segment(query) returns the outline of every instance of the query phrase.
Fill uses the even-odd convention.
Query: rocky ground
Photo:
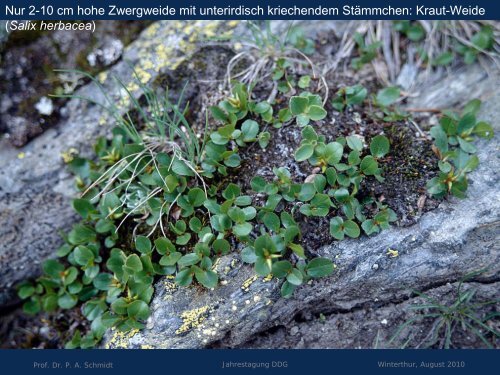
[[[444,303],[453,303],[459,282],[470,272],[486,269],[465,283],[464,290],[476,290],[475,303],[499,299],[498,284],[500,280],[499,256],[500,196],[498,190],[499,72],[475,65],[421,78],[406,106],[413,108],[440,108],[459,107],[472,98],[480,98],[485,103],[479,117],[491,123],[498,133],[491,142],[479,141],[480,167],[471,174],[472,183],[466,200],[450,199],[440,203],[425,196],[425,181],[435,173],[429,141],[411,124],[393,124],[385,127],[356,113],[334,114],[321,127],[327,136],[347,134],[354,128],[367,136],[384,131],[398,147],[388,168],[386,186],[370,186],[382,195],[398,214],[397,226],[377,236],[333,243],[321,222],[311,222],[307,231],[308,251],[331,258],[338,268],[333,276],[301,287],[289,301],[280,298],[278,281],[254,278],[252,269],[239,262],[236,255],[226,256],[219,265],[223,284],[211,292],[195,287],[177,289],[168,278],[160,279],[156,284],[151,316],[144,331],[125,334],[109,332],[103,347],[176,348],[335,348],[414,347],[423,346],[435,322],[431,319],[420,320],[391,341],[399,326],[417,315],[410,307],[423,301],[414,291],[423,292]],[[66,229],[77,219],[69,203],[74,193],[72,178],[66,168],[62,157],[75,152],[88,156],[93,139],[109,131],[110,119],[99,107],[78,100],[52,101],[53,113],[43,114],[49,104],[41,99],[62,83],[47,79],[39,83],[40,71],[25,74],[37,53],[63,36],[41,35],[23,45],[4,38],[0,76],[10,78],[3,80],[0,114],[4,136],[0,143],[0,308],[1,315],[0,334],[3,347],[59,347],[65,339],[65,333],[82,324],[79,311],[29,318],[21,313],[12,288],[20,281],[38,274],[41,261],[52,255],[61,242],[58,232]],[[147,84],[179,91],[187,79],[190,83],[187,96],[196,108],[193,121],[220,98],[227,62],[234,53],[230,45],[212,42],[210,38],[219,33],[239,34],[244,29],[232,23],[202,22],[157,22],[138,33],[145,25],[134,25],[128,34],[113,35],[114,27],[105,27],[97,41],[70,40],[65,47],[76,46],[63,64],[73,67],[85,56],[83,68],[99,72],[98,79],[113,96],[117,95],[117,84],[111,77],[116,74],[139,95],[138,87],[133,87],[132,66]],[[245,156],[245,163],[234,179],[244,187],[252,174],[268,175],[274,166],[283,166],[292,161],[290,150],[297,148],[298,140],[290,130],[284,128],[273,132],[272,142],[266,152],[251,148]],[[342,24],[321,22],[312,31],[305,28],[317,41],[319,57],[326,60],[335,49]],[[331,91],[345,84],[359,82],[376,88],[374,76],[364,72],[354,75],[344,68],[327,77]],[[453,341],[453,347],[484,347],[478,337],[458,328]],[[82,81],[78,93],[103,101],[102,96],[94,86]],[[115,54],[102,52],[113,43],[109,40],[122,41],[122,49]],[[416,120],[424,130],[434,119],[426,113]],[[498,303],[477,310],[479,315],[498,312]],[[299,166],[288,165],[299,179],[310,172]],[[490,319],[488,324],[498,331],[498,320]],[[14,85],[16,74],[25,79]],[[487,337],[495,347],[500,345],[494,338]],[[55,64],[52,60],[45,63],[51,68]]]

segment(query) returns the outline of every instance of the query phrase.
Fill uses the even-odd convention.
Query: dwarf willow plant
[[[439,169],[439,176],[432,178],[427,184],[428,193],[437,198],[442,198],[450,194],[460,198],[465,198],[468,185],[467,174],[479,166],[479,158],[475,154],[477,150],[473,143],[476,136],[490,140],[494,135],[491,125],[482,121],[477,121],[476,117],[481,105],[480,101],[476,99],[469,102],[465,107],[460,116],[450,111],[445,111],[439,122],[439,124],[431,128],[430,133],[434,140],[433,150],[437,155],[439,159],[438,165]]]
[[[115,116],[118,126],[113,129],[111,139],[99,138],[94,147],[96,157],[93,161],[75,157],[68,165],[74,173],[81,196],[73,201],[73,207],[82,218],[64,237],[65,244],[56,251],[57,258],[44,262],[42,276],[33,282],[26,282],[19,286],[19,296],[25,300],[24,309],[27,313],[81,307],[81,312],[90,322],[90,329],[85,335],[77,331],[67,347],[92,347],[102,339],[106,329],[113,327],[122,331],[141,329],[150,314],[149,305],[154,292],[153,283],[159,276],[170,275],[180,287],[196,283],[207,288],[216,288],[219,278],[215,264],[219,257],[238,250],[243,261],[253,265],[258,276],[282,279],[281,295],[288,298],[298,286],[312,279],[330,275],[335,270],[332,261],[325,258],[310,259],[302,245],[301,221],[305,217],[330,217],[330,234],[337,239],[360,236],[361,228],[369,235],[383,229],[396,219],[393,211],[370,198],[359,198],[364,178],[383,180],[380,164],[389,151],[389,140],[381,135],[374,137],[368,147],[355,135],[329,142],[315,131],[314,126],[327,115],[318,96],[307,91],[291,97],[288,106],[276,112],[271,103],[254,101],[243,83],[235,83],[229,96],[210,109],[217,127],[209,133],[204,123],[205,138],[195,137],[195,129],[187,120],[188,105],[183,106],[183,97],[174,103],[167,97],[161,99],[151,90],[142,85],[145,101],[144,107],[128,92],[134,110],[119,117],[117,107],[108,108]],[[271,136],[264,127],[295,123],[302,127],[302,143],[295,153],[295,160],[319,167],[319,171],[303,182],[294,181],[286,168],[274,168],[275,180],[269,181],[257,176],[251,180],[251,191],[244,192],[228,178],[241,163],[240,149],[257,142],[265,148]],[[264,204],[255,205],[254,194],[264,194]]]
[[[283,295],[290,296],[295,286],[311,278],[326,276],[333,272],[333,263],[327,259],[308,261],[300,243],[300,228],[292,216],[284,211],[279,218],[275,212],[279,199],[269,199],[263,207],[253,205],[251,196],[243,193],[238,185],[220,182],[222,177],[228,176],[231,169],[240,166],[239,148],[258,141],[262,145],[269,141],[270,133],[261,131],[262,125],[275,122],[273,108],[269,103],[252,101],[244,84],[235,84],[229,97],[210,110],[219,127],[199,141],[186,118],[187,105],[182,107],[183,97],[173,104],[168,97],[161,99],[144,86],[145,108],[128,92],[134,110],[118,118],[116,106],[107,109],[115,115],[118,125],[112,132],[111,141],[101,137],[95,145],[96,161],[75,157],[68,166],[77,176],[77,186],[82,195],[73,201],[73,207],[83,220],[64,236],[65,243],[57,252],[58,259],[47,260],[43,266],[43,275],[34,282],[24,282],[19,289],[19,296],[26,300],[24,310],[28,313],[73,308],[80,304],[82,313],[91,323],[89,332],[83,335],[78,331],[66,347],[93,347],[102,337],[106,329],[113,327],[123,331],[142,328],[150,312],[148,307],[152,297],[154,280],[163,275],[173,275],[178,286],[186,286],[194,282],[212,289],[219,283],[214,266],[216,259],[234,250],[234,239],[243,246],[242,258],[249,260],[249,248],[254,250],[259,275],[266,276],[275,271],[276,277],[284,278]],[[288,260],[292,252],[301,257]]]

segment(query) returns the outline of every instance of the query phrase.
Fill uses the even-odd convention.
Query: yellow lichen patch
[[[107,122],[107,118],[105,116],[101,116],[99,119],[98,124],[101,125],[101,126],[106,124]]]
[[[217,272],[218,270],[217,268],[220,263],[220,259],[222,258],[217,258],[212,267],[212,271],[213,270]]]
[[[72,161],[73,161],[75,156],[78,155],[78,150],[74,148],[71,148],[61,153],[61,157],[66,164],[71,162]]]
[[[24,152],[21,152],[17,155],[18,159],[24,159],[26,155]]]
[[[267,275],[269,276],[264,277],[262,281],[264,282],[268,282],[272,280],[273,279],[273,275],[271,274]]]
[[[123,348],[128,348],[129,344],[129,340],[139,332],[139,330],[138,329],[134,329],[128,332],[124,332],[120,331],[115,328],[112,328],[113,333],[111,338],[105,345],[106,349]]]
[[[386,253],[389,257],[394,258],[398,257],[399,256],[399,252],[396,250],[395,250],[389,248]]]
[[[143,65],[142,67],[145,71],[146,70],[154,69],[155,66],[151,60],[146,60]]]
[[[135,71],[137,79],[143,84],[146,84],[151,80],[152,76],[150,73],[145,70],[147,68],[140,67],[135,69]],[[146,60],[143,64],[143,66],[145,65],[152,66],[152,62],[150,60]]]
[[[180,316],[184,323],[174,332],[178,335],[184,334],[200,326],[208,317],[213,310],[213,309],[210,305],[206,305],[199,308],[194,309],[185,311]]]
[[[244,281],[241,287],[241,288],[244,292],[248,292],[251,285],[257,280],[258,276],[256,275],[253,276]]]
[[[167,296],[172,295],[178,288],[177,284],[174,282],[175,278],[174,276],[170,275],[169,275],[165,277],[164,285]]]
[[[145,33],[148,37],[150,37],[154,36],[157,32],[160,26],[160,24],[158,23],[154,23],[153,25],[149,26]]]
[[[106,80],[108,76],[108,72],[106,71],[102,71],[104,72],[100,72],[97,76],[97,81],[98,79],[99,83],[103,84]]]
[[[216,31],[219,25],[219,23],[217,22],[210,22],[203,28],[203,32],[206,37],[208,38],[212,38],[216,36],[217,35]]]
[[[154,347],[152,345],[144,344],[142,346],[141,344],[141,349],[154,349]]]
[[[231,269],[233,269],[237,266],[238,262],[238,259],[234,259],[236,258],[232,259],[230,265]]]

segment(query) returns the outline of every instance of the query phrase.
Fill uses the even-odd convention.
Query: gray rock
[[[120,58],[124,47],[122,42],[118,39],[109,39],[111,40],[106,40],[99,46],[87,55],[87,60],[89,64],[93,67],[100,63],[104,66],[109,66]]]
[[[206,291],[198,287],[176,288],[168,278],[161,279],[155,286],[155,295],[151,304],[152,312],[146,330],[124,334],[112,331],[105,337],[104,348],[190,348],[242,346],[260,333],[277,326],[287,326],[296,316],[326,312],[347,312],[373,305],[382,306],[409,298],[412,290],[423,290],[455,282],[469,273],[484,268],[488,269],[476,281],[500,281],[500,196],[498,185],[500,179],[498,158],[500,115],[497,105],[500,95],[492,85],[487,75],[477,73],[476,68],[468,68],[459,75],[450,76],[426,90],[423,100],[428,96],[434,98],[432,104],[446,107],[463,103],[471,98],[463,88],[470,86],[486,101],[479,118],[490,121],[498,133],[492,141],[478,140],[480,167],[470,175],[471,182],[466,200],[451,198],[440,205],[438,209],[423,215],[416,225],[405,228],[393,228],[373,237],[337,242],[322,249],[320,255],[332,259],[336,265],[336,272],[332,277],[311,282],[297,290],[292,298],[287,300],[280,298],[280,282],[275,279],[265,280],[255,277],[252,268],[240,263],[235,255],[225,257],[217,267],[223,281],[215,290]],[[396,250],[398,256],[392,257],[387,250]],[[434,94],[437,89],[441,94]]]

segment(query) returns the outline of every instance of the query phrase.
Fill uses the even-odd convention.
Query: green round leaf
[[[350,136],[346,137],[347,144],[351,150],[357,151],[361,152],[363,148],[363,144],[361,139],[360,138],[360,137],[353,135],[354,136]]]
[[[45,261],[43,265],[43,269],[44,273],[50,276],[55,279],[59,279],[61,278],[61,274],[64,270],[64,266],[56,260],[50,259],[46,261]]]
[[[191,238],[191,233],[185,233],[182,235],[178,236],[176,240],[176,244],[179,245],[183,246],[187,244]]]
[[[325,109],[320,106],[315,105],[311,105],[309,108],[309,110],[308,115],[310,119],[314,121],[318,121],[323,119],[326,117],[327,113]]]
[[[210,289],[216,287],[218,282],[218,275],[214,272],[210,270],[203,270],[199,268],[195,268],[195,276],[197,281],[205,287]]]
[[[381,106],[386,107],[392,104],[398,99],[399,99],[400,93],[400,89],[396,87],[389,87],[378,91],[376,99],[377,103]]]
[[[33,298],[33,296],[30,300],[26,301],[23,305],[23,310],[26,314],[33,315],[37,314],[40,311],[41,307],[40,302],[38,298]]]
[[[326,145],[325,152],[325,156],[328,163],[328,164],[332,165],[336,164],[341,160],[343,153],[343,145],[337,142],[331,142]]]
[[[136,300],[129,304],[127,308],[127,313],[129,317],[134,318],[141,320],[145,320],[149,317],[150,313],[149,307],[148,306],[144,301],[140,300]]]
[[[287,281],[285,281],[282,286],[281,289],[281,295],[283,298],[287,298],[291,297],[296,287],[296,286],[292,284]]]
[[[56,295],[54,294],[49,294],[42,297],[42,306],[44,311],[51,312],[57,309],[58,305],[58,299]]]
[[[344,233],[348,236],[352,238],[358,238],[360,234],[360,229],[358,225],[353,221],[351,220],[348,220],[343,223],[344,228]]]
[[[65,309],[70,309],[74,307],[77,304],[78,300],[76,296],[66,293],[64,294],[58,298],[58,304],[60,308]]]
[[[132,254],[128,256],[125,262],[125,266],[126,266],[136,272],[142,271],[143,267],[142,263],[138,255],[134,254]]]
[[[331,236],[338,240],[343,240],[344,238],[343,223],[343,219],[340,217],[335,217],[330,220],[330,232]]]
[[[360,165],[360,168],[362,172],[366,175],[373,175],[377,172],[378,168],[378,164],[376,160],[371,156],[365,156],[362,161]]]
[[[370,151],[371,153],[374,157],[379,158],[384,156],[389,152],[390,146],[389,140],[384,136],[383,135],[379,135],[375,137],[371,140],[370,147]]]
[[[297,286],[302,284],[303,280],[303,276],[299,269],[294,268],[286,277],[288,282],[292,284]]]
[[[168,253],[172,252],[176,250],[175,245],[168,239],[164,237],[160,237],[155,240],[155,245],[158,253],[162,255],[166,253]]]
[[[434,139],[434,143],[441,153],[444,153],[448,151],[448,137],[444,130],[443,130],[441,126],[435,126],[430,129],[430,133],[431,135]]]
[[[284,261],[278,261],[272,264],[272,275],[278,278],[283,278],[292,270],[292,266],[290,262],[286,260],[282,260]]]
[[[308,159],[313,155],[314,151],[314,147],[310,144],[307,143],[302,145],[295,151],[295,160],[298,162],[304,161]]]
[[[246,142],[250,142],[255,140],[259,131],[259,126],[257,122],[253,120],[247,120],[242,124],[241,129],[241,131],[243,135],[243,141]]]
[[[196,217],[192,217],[189,221],[189,227],[193,232],[198,233],[201,231],[202,227],[202,223],[200,219]]]
[[[266,227],[271,231],[278,232],[280,227],[280,220],[278,216],[273,212],[269,212],[265,213],[262,220]]]
[[[73,200],[73,206],[76,212],[85,219],[89,217],[90,213],[94,211],[95,209],[94,207],[88,200],[84,199],[77,199]]]
[[[314,196],[316,193],[316,189],[313,183],[305,183],[301,185],[301,188],[297,198],[301,201],[305,202],[311,200]]]
[[[474,133],[480,137],[488,139],[492,139],[494,135],[494,132],[492,127],[489,123],[483,122],[478,122],[475,126],[473,130],[473,134]]]
[[[82,266],[87,266],[94,258],[94,254],[91,250],[84,246],[79,246],[77,247],[76,247],[73,253],[74,254],[74,258],[77,263],[78,264]]]
[[[26,286],[21,287],[18,292],[18,296],[22,299],[25,299],[29,297],[34,294],[35,290],[35,288],[34,287],[30,285],[26,285]]]
[[[212,246],[215,253],[220,254],[227,254],[230,250],[230,243],[225,239],[217,239],[213,242]]]
[[[245,247],[241,252],[241,258],[243,262],[253,264],[257,259],[257,255],[256,257],[255,250],[251,247]]]
[[[337,201],[342,203],[347,201],[350,197],[349,191],[345,188],[342,188],[335,190],[333,194],[334,197]]]
[[[309,262],[306,268],[307,273],[310,277],[317,278],[327,276],[333,273],[334,268],[331,260],[324,258],[315,258]]]
[[[237,185],[233,183],[230,183],[223,192],[222,194],[225,199],[234,199],[238,197],[240,195],[241,191],[240,187]]]
[[[259,275],[264,277],[269,275],[271,273],[272,267],[271,261],[270,259],[266,259],[262,257],[257,257],[255,264],[255,272]]]
[[[77,267],[70,267],[65,271],[65,275],[63,279],[63,281],[64,285],[68,285],[73,283],[76,279],[78,275],[78,270],[75,268]]]
[[[193,207],[198,207],[200,206],[204,203],[207,198],[204,191],[200,188],[194,188],[189,190],[188,195],[188,199],[190,203]]]
[[[175,265],[182,256],[182,253],[173,251],[175,252],[168,253],[170,254],[168,255],[163,255],[159,262],[160,265],[165,266],[171,266]]]
[[[257,176],[251,180],[251,184],[252,190],[258,193],[263,192],[265,188],[266,184],[266,182],[263,177]]]
[[[245,214],[243,210],[241,208],[237,207],[232,207],[227,211],[228,215],[234,222],[239,223],[244,223],[245,221]]]
[[[136,249],[140,252],[144,254],[149,254],[152,250],[152,246],[151,242],[148,237],[142,236],[137,236],[135,243]]]
[[[296,116],[305,112],[307,107],[308,107],[309,101],[306,97],[294,96],[293,95],[290,99],[289,105],[291,113]]]
[[[111,287],[111,283],[113,279],[113,275],[106,273],[101,273],[96,276],[93,280],[93,284],[95,288],[99,290],[106,291]]]
[[[191,284],[192,282],[192,272],[190,268],[186,268],[186,269],[181,270],[177,275],[175,279],[176,283],[180,286],[187,286]]]
[[[243,237],[249,235],[252,230],[253,229],[252,224],[248,223],[244,222],[246,223],[234,225],[232,229],[234,234],[238,237]]]
[[[362,225],[361,225],[363,230],[364,230],[367,235],[378,232],[379,230],[377,224],[376,226],[374,222],[372,219],[368,219],[368,220],[363,221]]]
[[[178,262],[177,262],[180,267],[187,267],[196,264],[200,261],[200,257],[195,253],[190,253],[181,257]]]

